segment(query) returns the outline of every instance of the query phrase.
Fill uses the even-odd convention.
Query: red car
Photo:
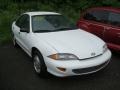
[[[120,8],[104,7],[96,7],[98,8],[93,8],[89,9],[81,15],[81,17],[77,23],[77,26],[82,29],[92,33],[96,35],[105,41],[110,49],[118,51],[120,51]]]

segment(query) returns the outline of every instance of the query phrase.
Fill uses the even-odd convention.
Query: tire
[[[13,33],[12,39],[14,47],[18,47],[18,45],[15,38],[14,34]]]
[[[43,56],[41,54],[37,49],[36,51],[34,51],[32,59],[33,59],[33,63],[34,69],[35,71],[38,75],[43,77],[47,75],[47,70],[46,66],[44,62]]]

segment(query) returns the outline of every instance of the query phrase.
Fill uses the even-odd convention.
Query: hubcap
[[[37,55],[35,56],[34,57],[34,68],[37,73],[40,73],[41,69],[39,57]]]

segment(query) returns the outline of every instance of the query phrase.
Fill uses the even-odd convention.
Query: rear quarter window
[[[120,13],[118,13],[110,12],[109,14],[109,18],[108,21],[109,19],[109,24],[120,27]]]
[[[82,17],[86,20],[89,20],[98,22],[107,23],[108,21],[108,13],[109,15],[108,11],[105,11],[100,10],[96,11],[89,11]]]

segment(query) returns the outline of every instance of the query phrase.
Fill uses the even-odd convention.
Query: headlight
[[[53,54],[49,56],[48,57],[55,60],[78,60],[78,57],[72,54],[66,53],[55,53],[57,54]]]
[[[103,47],[103,53],[107,51],[108,49],[106,43]]]

